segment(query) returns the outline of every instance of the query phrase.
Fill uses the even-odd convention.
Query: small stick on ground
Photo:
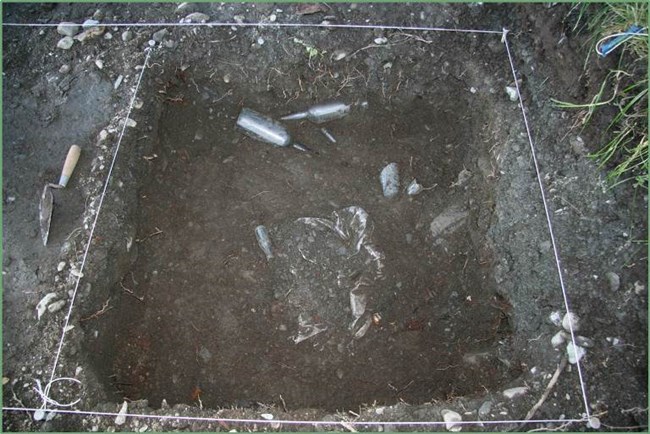
[[[531,420],[534,415],[544,403],[550,393],[552,389],[556,384],[560,374],[565,368],[567,364],[567,358],[563,357],[545,390],[538,402],[537,402],[525,416],[524,420]]]
[[[121,280],[120,285],[123,291],[127,294],[131,296],[137,300],[143,303],[144,303],[144,296],[139,297],[136,295],[135,294],[133,290],[128,288],[124,286],[123,282],[123,278],[122,281]]]
[[[163,233],[164,232],[157,227],[155,227],[155,231],[152,233],[141,239],[136,239],[136,242],[140,243],[150,238]]]
[[[280,400],[282,404],[285,414],[286,413],[288,412],[285,401],[282,396],[283,395],[279,395]]]
[[[113,308],[113,307],[109,305],[111,299],[109,297],[103,305],[101,309],[89,316],[84,318],[79,319],[80,322],[84,322],[89,320],[98,318]]]

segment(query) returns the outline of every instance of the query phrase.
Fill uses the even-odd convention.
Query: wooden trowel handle
[[[59,186],[65,187],[67,184],[75,168],[78,161],[80,155],[81,149],[78,145],[72,145],[69,150],[65,161],[59,182]]]

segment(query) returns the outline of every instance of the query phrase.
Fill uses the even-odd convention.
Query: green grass
[[[636,37],[627,40],[608,56],[618,56],[618,67],[607,74],[596,93],[588,103],[572,103],[552,99],[555,106],[561,109],[570,109],[579,110],[579,123],[583,128],[588,125],[597,109],[607,106],[617,109],[606,130],[608,141],[589,156],[598,162],[600,168],[608,168],[607,177],[611,187],[631,180],[637,186],[648,187],[648,79],[647,75],[648,53],[648,37]],[[589,47],[585,62],[585,68],[589,66],[597,42],[605,36],[624,31],[634,24],[647,28],[648,20],[648,6],[646,2],[634,3],[577,4],[571,11],[579,13],[573,30],[589,34],[588,43]]]

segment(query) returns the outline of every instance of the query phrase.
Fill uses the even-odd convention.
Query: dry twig
[[[89,316],[84,318],[79,319],[80,322],[84,322],[89,320],[98,318],[113,308],[114,307],[110,306],[109,307],[110,299],[109,297],[103,305],[101,309]]]
[[[545,401],[556,383],[561,373],[565,368],[567,364],[567,358],[563,357],[561,361],[556,370],[539,400],[530,410],[525,416],[524,420],[530,420]]]

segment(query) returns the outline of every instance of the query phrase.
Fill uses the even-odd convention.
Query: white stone
[[[374,43],[378,45],[382,45],[387,43],[388,42],[387,38],[383,37],[379,37],[374,39]]]
[[[47,309],[50,313],[54,313],[60,310],[65,306],[66,302],[66,300],[60,300],[55,302],[48,305]]]
[[[104,35],[104,39],[109,40],[111,40],[113,37],[112,33],[107,33]]]
[[[601,423],[598,417],[594,416],[591,416],[588,421],[588,427],[589,427],[596,430],[600,429],[601,425]]]
[[[518,99],[517,89],[514,87],[508,86],[504,88],[509,98],[512,102],[516,102]]]
[[[346,57],[347,56],[347,52],[344,50],[335,50],[333,53],[333,59],[336,61],[338,61]]]
[[[58,272],[62,271],[65,267],[67,262],[63,261],[61,262],[57,265],[57,270]]]
[[[69,22],[61,22],[57,27],[57,32],[62,35],[71,37],[75,35],[79,32],[80,28],[81,27],[77,24]]]
[[[100,24],[101,23],[97,20],[89,19],[87,21],[86,19],[82,25],[82,27],[85,29],[89,28],[94,27]]]
[[[462,421],[462,418],[459,413],[451,410],[445,409],[441,411],[441,414],[445,423],[445,426],[448,431],[457,432],[462,429],[462,425],[457,423]]]
[[[562,326],[566,331],[571,332],[571,331],[575,332],[580,329],[580,319],[576,314],[572,312],[567,312],[564,316],[562,320]]]
[[[95,64],[99,70],[103,69],[104,64],[103,61],[104,60],[98,59],[95,62]]]
[[[41,320],[40,319],[40,317],[44,314],[46,310],[48,305],[56,298],[56,293],[51,292],[53,293],[49,293],[42,298],[39,302],[36,307],[37,311],[37,319]]]
[[[262,44],[263,46],[265,42],[264,38],[260,37],[257,40],[257,44],[261,46]]]
[[[562,316],[560,312],[559,311],[555,311],[550,314],[549,319],[555,326],[561,326],[562,320]]]
[[[399,173],[397,163],[390,163],[381,170],[380,179],[384,197],[388,198],[392,198],[396,196],[399,192]]]
[[[130,118],[126,120],[126,126],[129,127],[133,128],[137,126],[137,122],[134,120]]]
[[[278,17],[274,14],[271,14],[269,17],[269,21],[271,22],[275,22],[277,18]]]
[[[272,414],[268,413],[263,413],[260,415],[263,419],[268,420],[273,420],[274,418],[274,416]]]
[[[577,364],[577,362],[581,360],[586,354],[586,350],[579,346],[574,346],[573,342],[569,342],[567,345],[566,350],[569,363],[573,364]]]
[[[115,424],[118,425],[122,425],[126,422],[126,418],[125,414],[126,414],[128,409],[128,405],[127,401],[124,401],[119,412],[117,417],[115,419]]]
[[[529,389],[526,387],[515,387],[513,388],[507,389],[503,391],[503,395],[508,399],[512,399],[519,396],[525,395],[528,391]]]
[[[123,75],[119,75],[114,84],[114,88],[115,90],[119,87],[122,82],[124,78]]]
[[[211,18],[207,15],[203,13],[197,12],[195,12],[190,14],[185,17],[185,22],[201,23],[206,22]]]
[[[407,194],[411,196],[413,196],[418,194],[423,191],[423,187],[422,185],[418,183],[416,179],[412,179],[414,180],[411,182],[407,188]]]
[[[122,40],[125,42],[126,42],[130,41],[133,37],[133,32],[129,30],[125,30],[121,35]]]
[[[74,43],[74,38],[73,40],[71,36],[66,36],[59,40],[56,47],[64,50],[68,50],[72,47]]]
[[[551,343],[554,348],[558,348],[566,342],[565,336],[565,332],[563,331],[559,331],[552,337],[551,342]]]

